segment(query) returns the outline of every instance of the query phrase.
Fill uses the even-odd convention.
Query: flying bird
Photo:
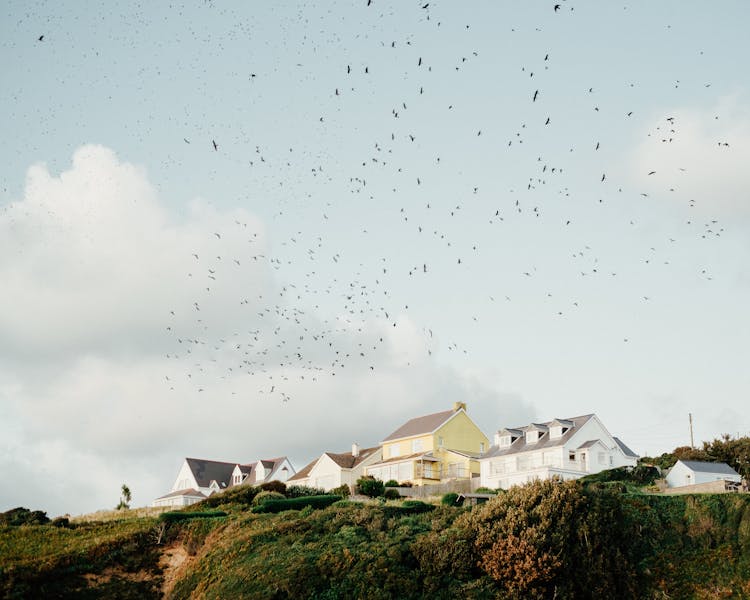
[[[219,150],[218,149],[218,145],[215,140],[212,140],[212,143],[215,151]]]

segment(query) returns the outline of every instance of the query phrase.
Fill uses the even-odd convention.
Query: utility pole
[[[690,443],[691,449],[694,449],[694,443],[693,428],[693,424],[692,413],[689,413],[689,417],[690,437]]]

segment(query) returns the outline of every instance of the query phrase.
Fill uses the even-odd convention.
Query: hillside
[[[400,501],[362,503],[341,500],[326,508],[261,512],[252,506],[255,490],[190,507],[190,511],[154,516],[60,526],[44,525],[3,526],[0,530],[0,589],[4,598],[64,597],[89,598],[239,598],[535,598],[602,598],[741,598],[750,596],[750,495],[661,496],[629,492],[617,482],[569,483],[542,482],[511,490],[474,509]],[[276,500],[276,511],[285,508],[283,500]]]

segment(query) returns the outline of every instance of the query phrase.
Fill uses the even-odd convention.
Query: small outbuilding
[[[741,483],[742,476],[726,463],[719,463],[698,461],[678,460],[666,475],[666,481],[669,488],[673,488],[706,483],[717,481],[728,481],[737,483]]]

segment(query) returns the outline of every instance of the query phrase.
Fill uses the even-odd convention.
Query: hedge
[[[325,508],[336,502],[342,500],[341,496],[335,495],[321,495],[317,496],[311,496],[295,498],[273,500],[269,500],[263,504],[252,508],[252,513],[276,513],[288,510],[300,510],[308,506],[314,509]]]
[[[163,513],[159,516],[159,521],[169,523],[191,519],[211,518],[227,516],[227,512],[221,511],[187,512],[175,512],[171,511]]]

